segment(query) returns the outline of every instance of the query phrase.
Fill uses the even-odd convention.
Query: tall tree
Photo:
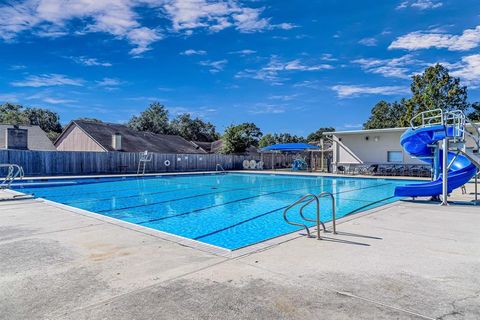
[[[259,141],[258,147],[262,148],[271,145],[281,143],[293,143],[306,142],[305,138],[300,136],[294,135],[287,133],[272,134],[268,133],[268,134],[263,135]]]
[[[60,123],[60,119],[58,114],[49,110],[40,108],[26,108],[24,113],[29,120],[30,125],[38,125],[42,130],[46,132],[50,132],[61,133],[62,131],[62,126]]]
[[[390,128],[395,127],[397,123],[397,118],[394,117],[394,109],[391,104],[383,100],[375,105],[371,111],[371,115],[368,120],[364,124],[364,129],[369,129]]]
[[[257,146],[262,134],[259,128],[253,123],[243,123],[238,125],[232,125],[227,128],[222,138],[223,144],[223,148],[222,152],[226,154],[244,153],[249,147],[253,146]]]
[[[22,125],[30,124],[28,117],[24,114],[23,110],[23,106],[15,104],[7,103],[0,105],[0,123],[5,124],[19,125],[24,124]]]
[[[38,125],[47,135],[53,142],[62,131],[62,126],[59,121],[60,119],[58,114],[47,109],[37,108],[24,108],[23,106],[6,103],[0,106],[0,123],[23,125]]]
[[[480,122],[480,102],[476,102],[472,104],[472,111],[468,116],[468,117],[471,121]]]
[[[212,142],[219,139],[219,135],[216,131],[215,126],[209,122],[206,122],[198,118],[192,118],[190,114],[186,113],[176,117],[171,123],[171,129],[173,133],[181,136],[185,139],[191,141],[208,142]]]
[[[460,79],[449,75],[448,69],[440,64],[436,64],[425,69],[424,73],[413,76],[411,85],[412,97],[411,99],[414,106],[415,113],[436,109],[441,109],[445,111],[457,110],[467,111],[470,105],[467,100],[467,87],[460,84]]]
[[[146,131],[159,134],[171,134],[171,129],[168,114],[168,110],[164,106],[158,102],[152,102],[149,107],[138,116],[133,116],[128,123],[128,126],[133,129],[139,131]]]
[[[331,127],[322,127],[320,128],[314,132],[309,134],[306,139],[309,142],[316,142],[320,141],[323,137],[323,133],[327,132],[331,132],[335,131],[335,128]]]
[[[365,129],[387,128],[394,127],[403,127],[410,126],[410,122],[413,117],[420,112],[437,109],[441,109],[445,111],[456,110],[460,110],[467,112],[473,108],[473,116],[475,116],[476,103],[472,104],[468,103],[467,87],[461,85],[459,78],[453,77],[448,73],[448,69],[438,63],[425,69],[424,73],[413,76],[411,87],[412,97],[408,99],[403,98],[398,102],[396,101],[391,104],[385,101],[381,101],[376,104],[372,110],[371,115],[364,125]]]

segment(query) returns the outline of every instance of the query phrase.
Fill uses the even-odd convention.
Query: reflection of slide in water
[[[454,133],[451,127],[447,130],[444,125],[437,125],[416,129],[409,129],[403,134],[400,141],[403,148],[411,155],[417,157],[430,164],[433,164],[433,150],[428,146],[438,142],[448,136],[452,137]],[[455,189],[461,187],[471,179],[476,173],[476,167],[468,158],[462,155],[457,155],[453,152],[449,152],[447,164],[451,164],[448,174],[448,184],[447,188],[449,193]],[[395,196],[409,196],[413,197],[420,196],[436,196],[442,194],[442,185],[443,177],[440,175],[438,179],[427,183],[413,184],[396,187],[395,192]],[[442,162],[440,156],[440,165]]]

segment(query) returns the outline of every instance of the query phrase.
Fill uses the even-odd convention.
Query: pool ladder
[[[300,217],[305,221],[310,222],[315,222],[317,227],[317,239],[320,240],[322,239],[320,234],[321,226],[325,232],[326,228],[324,224],[321,220],[320,200],[319,199],[323,197],[327,197],[331,198],[332,202],[332,221],[333,233],[337,235],[336,226],[336,218],[335,199],[333,194],[329,192],[323,192],[317,195],[313,194],[306,194],[286,208],[283,213],[283,217],[286,222],[291,225],[303,227],[306,231],[308,238],[312,237],[309,228],[306,224],[301,223],[292,221],[288,219],[287,215],[289,211],[298,206],[301,205],[299,212]],[[305,217],[304,212],[305,208],[311,204],[314,203],[316,210],[316,218],[312,219]]]
[[[7,170],[7,174],[3,181],[0,181],[0,189],[10,188],[11,184],[13,183],[15,179],[23,179],[24,177],[24,172],[23,167],[16,164],[0,164],[0,168],[6,168]]]

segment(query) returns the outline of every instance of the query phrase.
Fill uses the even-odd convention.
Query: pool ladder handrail
[[[320,240],[322,239],[320,233],[320,225],[326,232],[326,228],[324,224],[320,219],[321,214],[320,207],[320,203],[319,199],[323,197],[330,197],[332,200],[332,213],[333,233],[337,235],[336,228],[336,223],[335,200],[333,194],[329,192],[323,192],[318,195],[312,194],[306,194],[286,208],[283,213],[283,217],[286,222],[291,225],[298,226],[305,228],[308,237],[312,237],[308,226],[304,224],[296,222],[290,221],[287,216],[287,214],[290,210],[298,205],[303,203],[299,211],[299,215],[304,221],[315,222],[317,227],[317,239]],[[303,210],[312,203],[316,203],[316,219],[312,219],[305,217]]]
[[[215,171],[220,171],[217,169],[219,169],[219,167],[221,172],[226,173],[226,171],[221,164],[217,163],[216,166]]]
[[[0,164],[0,168],[8,168],[7,170],[7,174],[3,181],[0,184],[0,189],[10,188],[11,184],[15,181],[14,180],[18,178],[23,179],[24,177],[24,171],[23,167],[16,164]]]

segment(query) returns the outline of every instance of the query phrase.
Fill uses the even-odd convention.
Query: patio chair
[[[378,167],[380,166],[376,165],[371,165],[367,168],[366,173],[367,174],[372,175],[376,175],[378,171]]]
[[[259,161],[257,164],[257,169],[262,170],[263,170],[264,162],[263,161]]]
[[[339,166],[337,166],[337,173],[341,173],[345,174],[345,167],[341,165]]]
[[[244,169],[249,169],[250,167],[250,161],[248,160],[244,160],[242,164]]]

